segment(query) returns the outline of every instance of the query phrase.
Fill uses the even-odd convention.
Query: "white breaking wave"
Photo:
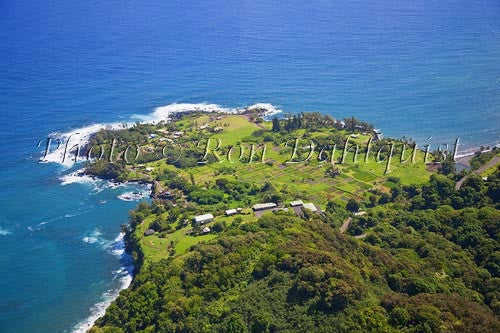
[[[268,117],[282,112],[282,110],[278,109],[273,105],[269,103],[257,103],[248,107],[248,109],[266,109],[265,116]]]
[[[104,124],[100,123],[91,125],[64,133],[53,133],[49,136],[53,138],[49,152],[38,160],[41,162],[48,162],[60,164],[68,168],[74,165],[77,146],[81,151],[89,142],[91,137],[96,133],[102,129],[117,130],[132,126],[134,122],[122,123],[116,123]],[[157,123],[161,121],[169,122],[173,113],[195,111],[208,112],[237,113],[247,109],[257,109],[255,108],[265,109],[265,115],[266,117],[283,111],[268,103],[257,103],[248,107],[242,108],[228,108],[222,107],[216,104],[202,103],[175,103],[155,108],[151,114],[145,115],[133,115],[131,119],[138,120],[143,123]],[[82,150],[77,162],[86,159],[81,156]]]
[[[88,184],[94,184],[98,181],[97,180],[91,176],[83,173],[84,169],[81,169],[74,172],[64,175],[58,178],[62,181],[60,185],[67,185],[75,183]]]
[[[91,244],[95,243],[99,241],[102,245],[103,244],[105,243],[105,239],[104,241],[100,236],[103,234],[98,230],[100,229],[96,229],[88,236],[84,236],[82,239],[83,242]]]
[[[40,162],[49,162],[58,163],[68,167],[72,166],[75,162],[75,158],[77,147],[82,150],[89,142],[91,137],[96,133],[102,129],[116,130],[125,128],[131,124],[117,123],[111,124],[95,124],[81,128],[65,133],[53,133],[49,135],[52,139],[50,151],[43,157],[39,159]]]
[[[85,243],[89,243],[92,244],[96,242],[97,240],[96,238],[92,237],[83,237],[83,239],[82,239]]]
[[[12,232],[8,230],[4,229],[0,227],[0,234],[1,236],[5,236],[11,234]]]
[[[119,258],[122,265],[121,269],[114,271],[115,277],[120,279],[120,286],[115,289],[111,289],[105,292],[101,297],[102,301],[94,305],[89,309],[90,313],[89,317],[77,324],[73,328],[73,333],[85,333],[91,328],[97,319],[104,315],[107,308],[118,296],[121,290],[128,288],[132,281],[133,277],[133,270],[134,270],[132,257],[125,252],[124,233],[120,233],[115,239],[106,246],[106,250]]]
[[[118,198],[125,201],[137,201],[148,197],[151,193],[152,189],[151,184],[142,184],[135,182],[120,182],[108,181],[84,174],[84,170],[83,168],[76,171],[63,175],[59,177],[63,186],[76,183],[81,184],[85,184],[93,186],[93,190],[97,193],[109,188],[110,189],[115,189],[123,187],[129,188],[131,186],[139,187],[139,189],[121,194]],[[79,213],[75,214],[67,214],[63,217],[71,217],[81,214]],[[102,204],[107,202],[105,199],[98,202]]]
[[[171,115],[177,113],[194,111],[209,112],[215,112],[230,113],[237,112],[237,109],[225,108],[220,106],[216,104],[200,103],[175,103],[155,108],[153,112],[147,115],[134,115],[132,119],[137,119],[143,122],[148,123],[156,123],[161,121],[165,121],[167,122],[171,120]]]
[[[120,200],[127,201],[138,201],[143,199],[148,196],[147,195],[147,194],[143,192],[126,192],[122,194],[118,196],[117,196]]]
[[[59,178],[61,181],[61,185],[65,186],[66,185],[78,183],[79,184],[84,184],[88,185],[93,186],[93,191],[100,192],[110,185],[105,181],[89,175],[84,174],[84,170],[83,168],[76,171],[60,176]]]

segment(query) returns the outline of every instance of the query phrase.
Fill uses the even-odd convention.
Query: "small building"
[[[241,208],[236,208],[237,212],[240,213],[241,213],[243,209]]]
[[[204,224],[213,221],[214,217],[213,215],[209,213],[210,214],[199,215],[194,217],[193,220],[195,224]]]
[[[207,234],[205,233],[210,233],[211,229],[209,227],[205,227],[202,229],[202,233]]]
[[[176,137],[180,137],[184,135],[184,132],[182,131],[177,131],[172,134],[172,136],[178,138]]]
[[[154,170],[154,168],[152,167],[147,167],[146,166],[145,171],[150,172]]]
[[[203,130],[209,127],[209,125],[207,124],[205,124],[201,126],[198,128],[201,130]]]
[[[153,134],[149,134],[149,138],[152,138],[150,139],[156,138],[157,135],[152,133]]]
[[[216,127],[212,130],[215,132],[219,132],[223,131],[223,127],[217,126],[219,127]]]
[[[146,236],[150,236],[156,233],[155,232],[153,229],[147,229],[146,231],[145,229],[144,235]]]
[[[275,203],[260,203],[262,204],[257,204],[253,205],[252,209],[255,211],[265,210],[270,209],[277,207],[277,204]]]
[[[354,215],[357,216],[362,216],[367,214],[367,212],[365,211],[357,211],[359,212],[355,212]]]
[[[230,209],[225,211],[226,216],[232,216],[237,214],[238,213],[237,209]]]
[[[290,205],[293,207],[297,207],[302,206],[304,205],[302,200],[298,200],[290,202]]]
[[[313,212],[318,212],[318,208],[312,203],[305,203],[307,204],[303,204],[303,207]]]

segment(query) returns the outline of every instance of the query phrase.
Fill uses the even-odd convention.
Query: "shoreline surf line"
[[[169,122],[172,114],[197,111],[210,113],[214,112],[225,113],[239,113],[246,110],[259,109],[267,110],[264,112],[265,118],[283,111],[268,103],[257,103],[247,107],[233,108],[228,108],[222,107],[217,104],[199,103],[173,103],[164,106],[156,107],[152,113],[144,115],[133,114],[129,122],[102,123],[98,123],[75,129],[64,133],[58,132],[51,133],[47,139],[39,141],[38,145],[40,148],[45,140],[46,154],[39,159],[39,163],[56,163],[68,168],[75,164],[75,160],[66,156],[77,147],[83,148],[89,143],[93,135],[103,129],[117,130],[127,128],[131,126],[138,120],[142,123],[146,123],[155,124],[161,121]],[[55,147],[55,149],[49,149]]]

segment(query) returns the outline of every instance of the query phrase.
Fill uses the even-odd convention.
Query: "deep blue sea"
[[[121,253],[120,224],[126,223],[128,211],[138,203],[122,201],[116,196],[137,189],[132,186],[110,188],[108,184],[67,176],[73,170],[54,163],[38,164],[37,142],[55,131],[65,132],[96,123],[129,121],[134,114],[147,115],[157,107],[175,103],[212,103],[231,108],[262,102],[269,103],[286,112],[319,111],[340,118],[354,116],[372,122],[388,136],[406,136],[431,144],[451,143],[459,136],[465,149],[500,142],[500,4],[499,0],[327,1],[222,1],[96,0],[82,1],[48,0],[0,0],[0,11],[0,286],[0,333],[44,333],[82,331],[128,281],[126,256]]]

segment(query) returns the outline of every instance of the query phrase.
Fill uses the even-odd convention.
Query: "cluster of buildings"
[[[318,214],[322,213],[321,209],[311,202],[305,203],[301,200],[289,201],[289,205],[296,215],[303,216],[305,210]],[[280,210],[287,211],[290,209],[288,207],[279,207],[276,203],[270,202],[265,203],[261,203],[253,205],[252,209],[254,213],[257,218],[261,217],[264,213],[272,211],[278,211]],[[200,226],[214,221],[214,215],[210,213],[199,215],[193,217],[193,225]],[[225,216],[233,216],[242,213],[243,209],[241,208],[236,208],[232,209],[225,210]],[[153,229],[147,229],[144,234],[146,237],[155,233]],[[205,234],[210,233],[211,231],[210,227],[206,226],[202,229],[202,233]]]
[[[232,216],[242,212],[242,208],[238,208],[234,209],[230,209],[225,211],[225,215],[228,216]]]
[[[294,212],[297,216],[303,216],[305,209],[314,213],[319,214],[322,212],[319,207],[312,203],[305,203],[301,200],[297,200],[289,202],[290,207]],[[276,211],[281,210],[288,211],[289,208],[285,207],[280,207],[275,203],[269,202],[271,203],[262,203],[254,205],[252,208],[256,217],[259,218],[265,213],[271,211]]]

